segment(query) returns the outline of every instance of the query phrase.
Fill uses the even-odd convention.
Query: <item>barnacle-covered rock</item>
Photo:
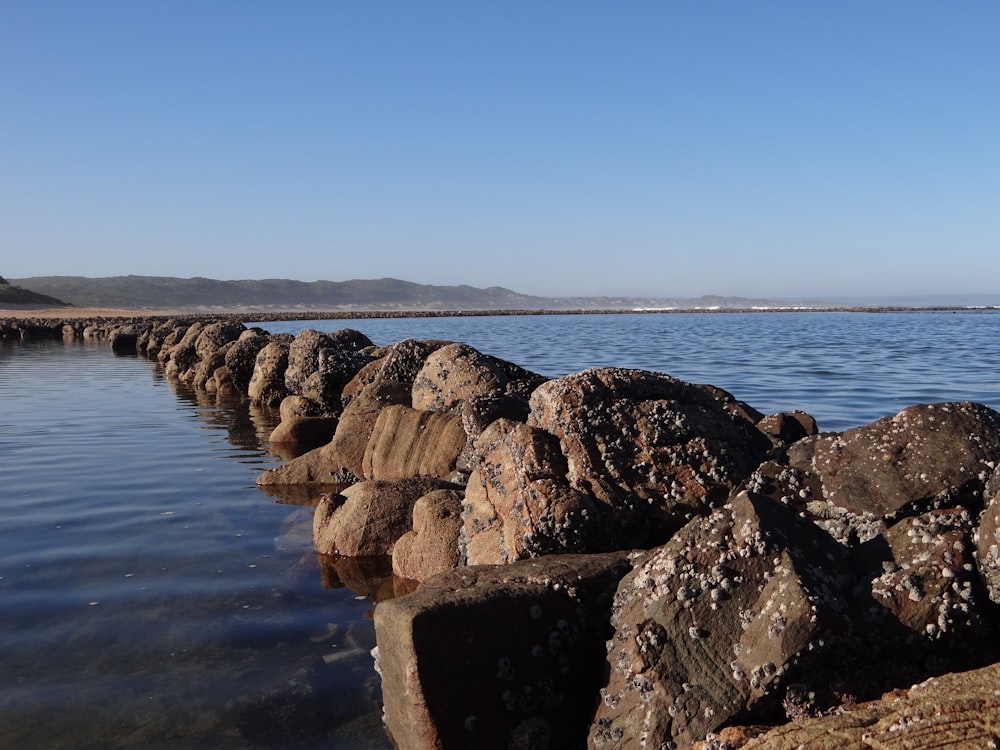
[[[406,339],[387,346],[374,349],[368,353],[371,358],[343,388],[343,398],[345,402],[352,400],[358,392],[368,386],[386,382],[403,383],[409,389],[430,354],[451,342],[430,340],[426,341]]]
[[[277,406],[288,393],[285,383],[285,373],[288,364],[289,344],[283,341],[273,339],[262,348],[257,355],[253,373],[248,386],[248,394],[252,402],[258,404],[266,406]]]
[[[401,405],[387,405],[380,410],[366,447],[362,462],[362,470],[364,478],[390,480],[411,477],[431,476],[465,483],[465,479],[456,469],[459,457],[465,448],[467,439],[459,418],[454,415],[416,409]]]
[[[849,637],[854,625],[844,593],[852,579],[843,575],[847,565],[846,551],[815,526],[769,498],[742,493],[706,517],[696,518],[622,580],[616,593],[612,621],[616,631],[606,647],[610,675],[590,733],[590,746],[610,748],[654,748],[692,743],[735,717],[755,711],[760,716],[774,713],[791,682],[824,685],[830,670],[813,670],[824,652],[835,650],[837,641]]]
[[[689,518],[725,501],[732,489],[761,463],[772,444],[753,424],[760,415],[750,411],[722,390],[690,384],[660,373],[617,368],[594,368],[543,383],[531,394],[528,424],[557,436],[568,466],[566,478],[572,490],[592,496],[602,507],[608,546],[620,548],[661,544]]]

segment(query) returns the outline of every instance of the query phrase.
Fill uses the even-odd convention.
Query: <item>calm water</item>
[[[281,504],[254,488],[255,475],[279,461],[267,453],[266,438],[276,416],[198,396],[162,378],[154,364],[135,357],[115,357],[104,344],[0,344],[0,748],[387,748],[380,724],[379,687],[372,669],[371,579],[342,569],[355,588],[339,586],[334,572],[321,571],[311,548],[311,508]],[[822,429],[839,430],[875,419],[917,402],[972,399],[1000,409],[1000,312],[884,314],[698,314],[404,319],[262,323],[271,332],[355,327],[382,345],[405,338],[455,339],[553,377],[597,364],[658,369],[686,380],[716,384],[764,412],[802,408],[817,418]]]

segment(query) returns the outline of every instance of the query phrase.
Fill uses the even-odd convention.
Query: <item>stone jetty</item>
[[[999,747],[1000,732],[1000,413],[974,402],[919,404],[843,433],[821,432],[808,413],[762,414],[729,392],[647,371],[600,367],[551,379],[458,342],[408,340],[378,347],[355,329],[275,335],[232,319],[206,317],[46,322],[35,328],[2,320],[0,337],[89,337],[160,362],[166,375],[208,392],[236,394],[281,413],[271,442],[297,446],[301,455],[259,476],[268,492],[313,492],[315,548],[331,560],[390,558],[402,595],[377,602],[374,614],[386,729],[399,748],[846,748]]]

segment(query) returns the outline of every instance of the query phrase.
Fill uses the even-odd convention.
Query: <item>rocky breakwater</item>
[[[135,348],[162,362],[168,374],[208,390],[233,392],[282,411],[275,438],[318,446],[261,475],[258,483],[270,492],[312,492],[319,498],[314,519],[314,546],[332,559],[389,555],[396,575],[417,590],[375,606],[376,662],[382,676],[386,728],[400,748],[936,747],[943,737],[970,747],[997,746],[1000,709],[995,690],[1000,620],[1000,414],[972,402],[920,405],[842,433],[822,433],[803,412],[765,416],[718,388],[686,383],[659,373],[602,367],[550,380],[457,342],[405,341],[378,348],[356,331],[278,336],[228,323],[172,321],[136,331]]]

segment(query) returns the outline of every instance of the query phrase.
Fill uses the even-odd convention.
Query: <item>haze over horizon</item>
[[[42,1],[0,4],[0,149],[0,274],[9,279],[56,275],[96,277],[126,275],[254,279],[340,280],[391,277],[424,284],[498,286],[537,296],[606,296],[802,298],[996,293],[1000,276],[1000,99],[993,93],[1000,73],[1000,5],[982,0],[948,5],[934,2],[805,4],[787,2],[466,4],[444,2],[353,4],[307,0],[293,5],[225,0],[210,4]]]

